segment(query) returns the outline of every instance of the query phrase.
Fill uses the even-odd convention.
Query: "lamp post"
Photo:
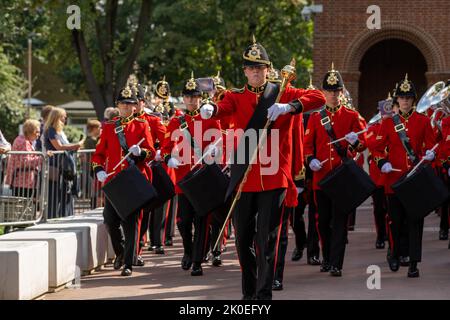
[[[32,40],[30,37],[28,40],[28,104],[26,114],[26,119],[29,119],[30,117],[31,100],[32,92]]]

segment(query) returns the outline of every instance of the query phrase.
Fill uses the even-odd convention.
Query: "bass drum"
[[[135,165],[131,165],[119,173],[106,184],[102,188],[106,197],[110,202],[121,218],[121,219],[125,221],[129,215],[136,212],[144,207],[149,205],[157,196],[157,191],[153,186]]]
[[[419,167],[410,177],[404,176],[391,186],[397,196],[405,209],[409,217],[414,218],[421,219],[427,216],[428,214],[441,205],[447,200],[449,195],[447,186],[443,182],[435,173],[432,167],[428,164]]]
[[[328,197],[332,199],[333,205],[336,211],[343,214],[347,214],[362,204],[375,191],[376,187],[369,175],[352,159],[345,159],[341,165],[332,171],[325,177],[318,184],[322,190],[326,193]]]
[[[225,198],[230,179],[225,175],[217,164],[207,164],[196,170],[194,170],[187,174],[178,184],[178,185],[194,208],[199,216],[205,216],[221,206],[225,204]]]

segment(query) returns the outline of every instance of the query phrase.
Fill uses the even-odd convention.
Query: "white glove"
[[[358,139],[358,135],[355,132],[351,132],[345,135],[345,140],[349,142],[352,146]]]
[[[180,164],[180,162],[175,158],[170,158],[167,164],[168,166],[168,167],[172,168],[177,169]]]
[[[274,121],[281,115],[282,115],[286,114],[290,112],[292,107],[288,104],[274,103],[268,110],[268,114],[267,118],[272,121]]]
[[[161,152],[161,150],[157,150],[156,153],[155,157],[155,161],[162,161]]]
[[[215,157],[219,152],[219,151],[218,147],[211,144],[207,146],[204,151],[204,154],[208,154],[212,157]]]
[[[311,160],[311,161],[309,165],[310,169],[315,172],[320,170],[322,167],[322,165],[319,160],[315,159]]]
[[[96,176],[98,181],[102,183],[105,182],[108,176],[106,172],[103,170],[98,172],[97,171]]]
[[[137,145],[132,145],[129,149],[129,151],[133,154],[131,155],[138,156],[139,156],[141,152],[141,148]]]
[[[212,116],[214,111],[214,107],[210,104],[204,104],[200,109],[200,114],[202,119],[210,119]]]
[[[424,157],[422,158],[425,160],[430,161],[434,160],[435,156],[435,153],[431,150],[426,150],[426,153]]]
[[[381,171],[383,173],[387,173],[391,172],[393,168],[392,167],[391,163],[389,162],[386,163],[382,166]]]
[[[304,188],[299,187],[296,188],[299,195],[300,194],[304,191]]]

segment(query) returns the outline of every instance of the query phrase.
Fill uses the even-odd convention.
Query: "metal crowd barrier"
[[[81,150],[77,152],[52,151],[47,154],[40,152],[11,151],[0,157],[0,226],[22,226],[44,222],[48,219],[64,217],[82,213],[104,205],[104,198],[100,184],[95,178],[91,170],[91,156],[95,150]]]

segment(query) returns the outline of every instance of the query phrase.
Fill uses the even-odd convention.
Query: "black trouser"
[[[166,203],[161,206],[152,210],[150,214],[150,225],[149,223],[150,229],[150,245],[159,247],[163,245],[164,223],[167,206],[170,204]]]
[[[287,250],[288,244],[288,232],[289,220],[294,214],[295,208],[286,208],[286,213],[283,218],[282,223],[278,246],[278,251],[274,276],[274,280],[283,281],[284,270],[285,262],[285,258]],[[296,247],[301,251],[304,247]],[[303,245],[306,241],[306,233],[305,238]],[[303,223],[304,226],[304,220]],[[302,219],[303,221],[303,216]],[[304,233],[304,228],[303,231]],[[296,238],[297,240],[297,235]]]
[[[298,195],[298,206],[295,208],[289,208],[288,210],[289,214],[287,215],[295,235],[295,240],[297,250],[302,250],[307,246],[307,257],[318,257],[320,252],[319,243],[319,239],[316,227],[316,209],[311,191],[305,194],[303,193]],[[274,279],[282,282],[283,280],[284,267],[285,263],[285,257],[288,245],[288,219],[283,220],[281,235],[279,242],[279,250]],[[305,197],[309,197],[310,199],[308,211],[308,234],[306,234],[306,225],[303,216],[306,205]]]
[[[356,209],[355,209],[351,211],[348,216],[348,227],[354,227],[356,223]]]
[[[256,296],[257,299],[272,299],[272,285],[278,246],[277,245],[278,239],[280,235],[282,222],[286,213],[284,209],[283,202],[285,194],[285,189],[276,189],[262,192],[243,192],[235,207],[233,218],[236,236],[236,247],[242,271],[242,292],[245,297],[249,297]]]
[[[386,236],[386,219],[387,209],[386,196],[384,191],[384,187],[377,187],[372,195],[373,205],[373,211],[375,222],[377,237],[380,240],[384,240]]]
[[[148,210],[143,210],[143,214],[142,219],[140,224],[139,237],[138,247],[137,251],[139,255],[142,253],[142,250],[145,245],[145,236],[147,231],[149,227],[150,211]]]
[[[169,207],[168,211],[164,219],[163,226],[164,224],[164,239],[162,240],[166,241],[166,239],[172,239],[174,235],[174,229],[175,219],[177,211],[178,197],[175,196],[165,204],[170,206]]]
[[[440,226],[440,230],[448,231],[449,227],[449,221],[450,217],[449,212],[449,199],[447,199],[447,200],[441,207]],[[449,186],[449,180],[447,174],[448,173],[442,173],[441,171],[440,176],[443,181],[445,185]]]
[[[225,229],[220,240],[217,247],[216,252],[214,252],[214,247],[216,243],[219,236],[221,230],[225,223],[226,218],[230,208],[232,199],[230,198],[224,205],[213,212],[211,216],[210,225],[211,236],[210,239],[210,247],[213,253],[220,253],[222,247],[224,234],[225,234]]]
[[[104,222],[107,228],[107,230],[110,236],[114,251],[117,256],[124,253],[124,264],[131,269],[136,252],[136,246],[139,233],[137,219],[140,212],[136,212],[129,215],[125,221],[121,220],[121,219],[107,198],[105,198],[105,204],[103,212]],[[122,226],[123,234],[122,233],[120,226]]]
[[[184,254],[189,255],[194,263],[201,263],[205,255],[206,249],[207,223],[207,216],[199,216],[186,197],[182,194],[178,194],[178,206],[177,225],[183,242]],[[192,234],[192,227],[194,224],[194,237]]]
[[[340,212],[333,206],[332,201],[323,191],[318,190],[315,192],[318,212],[318,228],[320,239],[322,246],[323,259],[332,266],[342,269],[345,253],[347,234],[348,213]]]
[[[397,196],[392,194],[388,196],[388,213],[390,220],[389,224],[390,228],[390,248],[391,256],[395,258],[409,253],[410,261],[413,262],[420,262],[421,260],[424,219],[409,218],[403,206]],[[404,244],[402,244],[402,237],[406,240],[409,248],[408,252],[404,252],[405,250]]]

